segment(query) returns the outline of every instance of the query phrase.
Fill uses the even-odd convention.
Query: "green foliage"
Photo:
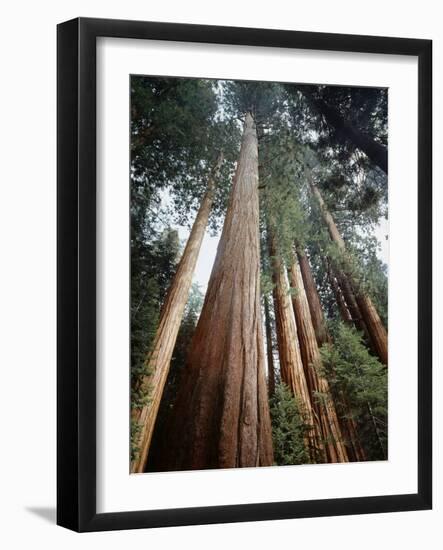
[[[353,87],[292,84],[285,84],[285,90],[289,109],[293,123],[307,143],[314,145],[318,150],[328,154],[330,158],[335,158],[351,168],[351,158],[356,146],[347,135],[332,125],[328,124],[318,106],[322,104],[333,110],[351,126],[363,134],[384,145],[387,145],[387,126],[388,122],[387,111],[388,94],[386,89],[364,87],[364,88]],[[364,157],[360,161],[370,164],[369,160]]]
[[[131,152],[132,174],[134,181],[156,188],[164,186],[171,180],[185,177],[190,170],[198,168],[202,160],[207,158],[208,132],[211,121],[216,111],[216,100],[212,82],[201,79],[190,79],[132,76],[131,81]]]
[[[268,82],[238,81],[223,81],[223,100],[226,112],[229,116],[242,119],[248,111],[252,114],[259,130],[260,134],[271,127],[274,124],[279,124],[282,117],[283,99],[283,90],[279,84]]]
[[[367,88],[286,84],[285,91],[293,135],[299,142],[309,146],[315,154],[315,160],[310,167],[313,171],[314,178],[321,189],[328,206],[342,229],[341,222],[347,222],[351,227],[359,226],[361,230],[371,231],[382,215],[386,215],[387,201],[387,177],[343,132],[327,122],[317,105],[321,104],[333,109],[356,131],[385,146],[387,142],[387,90],[372,88]]]
[[[141,384],[142,378],[150,374],[148,363],[149,353],[157,328],[161,305],[175,271],[179,250],[179,242],[177,232],[168,228],[158,235],[152,230],[151,235],[153,241],[144,240],[138,235],[132,240],[131,283],[131,406],[133,410],[142,407],[149,399],[149,393]],[[131,450],[133,455],[136,450],[134,446],[138,429],[136,423],[132,423],[131,430]]]
[[[207,186],[208,178],[219,154],[223,149],[225,158],[217,188],[212,223],[216,228],[221,209],[225,203],[234,161],[234,150],[238,150],[239,136],[240,131],[232,120],[224,121],[218,112],[219,106],[217,99],[218,85],[212,81],[201,79],[161,78],[155,77],[133,76],[131,80],[131,210],[137,213],[139,226],[144,225],[143,217],[149,217],[149,208],[162,197],[162,190],[168,190],[171,201],[170,213],[180,225],[185,225],[192,220]]]
[[[381,460],[387,458],[387,417],[388,413],[387,392],[387,369],[375,357],[370,354],[364,345],[360,334],[352,327],[348,326],[341,322],[333,322],[330,328],[334,343],[322,346],[321,351],[324,373],[328,379],[336,402],[341,404],[344,410],[349,407],[350,413],[357,423],[360,436],[368,458],[372,460]],[[341,402],[346,395],[347,403]]]
[[[306,203],[307,197],[306,180],[304,171],[305,153],[305,148],[294,141],[292,136],[285,129],[279,129],[278,135],[270,134],[261,146],[259,154],[262,182],[261,201],[262,219],[261,223],[265,233],[270,231],[278,248],[278,254],[290,265],[293,260],[294,245],[303,246],[309,238],[310,229],[307,218]]]
[[[178,386],[180,375],[186,364],[188,348],[191,342],[200,313],[203,304],[204,296],[197,282],[193,283],[185,310],[182,322],[179,331],[172,357],[170,370],[167,382],[165,400],[171,407],[174,401]]]
[[[322,195],[346,244],[346,254],[331,240],[325,225],[322,220],[322,215],[317,201],[310,199],[309,204],[308,216],[309,236],[306,243],[309,250],[313,269],[323,305],[330,317],[338,317],[339,313],[335,303],[335,298],[329,287],[327,271],[328,265],[342,270],[353,282],[356,291],[364,292],[371,298],[385,326],[387,326],[388,304],[387,306],[388,294],[387,267],[380,259],[379,254],[381,245],[374,233],[377,225],[384,216],[384,207],[377,208],[377,212],[371,213],[375,215],[371,222],[364,212],[351,212],[346,209],[337,210],[337,203],[333,206],[336,195],[335,190],[321,190]]]
[[[130,458],[131,462],[137,459],[140,449],[139,444],[138,444],[141,431],[142,427],[135,419],[131,419],[131,424],[130,447]]]
[[[177,396],[183,370],[186,366],[188,352],[198,320],[203,303],[204,296],[198,284],[193,283],[178,334],[171,360],[170,368],[161,400],[150,450],[147,471],[162,471],[164,468],[162,456],[168,436],[167,431],[167,424]]]
[[[239,149],[243,118],[250,111],[256,123],[259,142],[260,201],[262,252],[262,294],[270,295],[273,288],[266,237],[268,228],[272,228],[280,255],[288,266],[295,246],[306,249],[328,318],[337,318],[337,306],[328,284],[326,259],[344,267],[343,254],[330,239],[316,203],[312,202],[308,184],[310,177],[317,183],[347,245],[346,271],[355,279],[357,286],[371,296],[383,320],[387,323],[387,285],[386,268],[378,258],[374,230],[387,211],[387,178],[344,136],[326,124],[307,98],[309,94],[333,107],[357,128],[384,145],[387,140],[387,94],[384,90],[322,86],[304,86],[269,83],[133,76],[131,82],[131,397],[134,409],[149,401],[149,394],[139,386],[140,378],[149,373],[147,358],[157,327],[160,310],[179,257],[180,245],[174,226],[190,227],[207,186],[208,178],[221,150],[225,157],[217,183],[209,226],[212,233],[218,232],[223,221]],[[337,400],[344,392],[348,397],[369,457],[384,457],[387,430],[386,371],[367,351],[357,332],[337,322],[333,327],[334,345],[323,348],[325,369]],[[309,462],[302,439],[305,431],[297,403],[285,385],[278,385],[271,406],[276,462],[280,464],[297,464]],[[158,417],[158,426],[163,426],[174,400],[203,299],[201,292],[194,286],[180,328]],[[136,443],[139,425],[132,426],[132,454],[137,453]]]
[[[274,458],[276,465],[292,465],[309,463],[309,456],[305,447],[304,438],[307,428],[304,423],[299,411],[299,405],[289,389],[283,382],[276,385],[274,394],[270,400],[270,409],[272,424],[272,431],[274,451]]]

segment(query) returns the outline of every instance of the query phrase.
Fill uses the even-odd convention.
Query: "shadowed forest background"
[[[139,472],[387,460],[387,314],[387,109],[387,89],[131,76],[131,472]]]

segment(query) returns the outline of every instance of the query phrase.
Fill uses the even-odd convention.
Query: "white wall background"
[[[443,461],[441,430],[443,408],[437,400],[443,390],[442,377],[438,370],[441,359],[441,342],[437,342],[442,328],[442,294],[436,284],[434,291],[435,314],[434,319],[435,463],[434,476],[435,498],[434,511],[240,524],[78,535],[55,526],[55,218],[55,67],[56,57],[55,24],[77,16],[101,17],[290,29],[301,30],[430,38],[434,40],[434,142],[435,282],[442,278],[442,252],[438,250],[443,229],[442,219],[437,214],[442,206],[443,163],[438,153],[442,152],[443,40],[441,4],[438,0],[391,2],[384,0],[318,0],[314,3],[278,0],[265,4],[227,0],[217,3],[200,0],[168,0],[158,3],[129,0],[69,0],[57,3],[46,0],[32,2],[28,0],[5,4],[2,9],[0,110],[1,150],[0,250],[2,259],[0,273],[0,415],[2,448],[0,459],[0,545],[9,549],[34,547],[95,549],[99,543],[109,549],[140,545],[151,548],[238,548],[242,543],[259,549],[278,546],[339,549],[438,548],[441,541],[443,494],[438,465]]]

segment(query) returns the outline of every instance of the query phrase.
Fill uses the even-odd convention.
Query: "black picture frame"
[[[57,174],[58,187],[57,296],[57,380],[57,524],[79,532],[296,518],[430,509],[432,505],[432,310],[432,210],[431,206],[432,194],[432,42],[428,40],[211,26],[116,20],[78,18],[58,25]],[[97,37],[107,37],[306,49],[331,51],[406,55],[418,57],[418,403],[418,490],[416,494],[234,505],[111,513],[96,513],[96,220],[96,41]]]

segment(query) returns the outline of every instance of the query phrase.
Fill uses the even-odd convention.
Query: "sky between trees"
[[[131,472],[380,460],[387,457],[387,264],[388,166],[387,89],[135,76],[131,79]]]

